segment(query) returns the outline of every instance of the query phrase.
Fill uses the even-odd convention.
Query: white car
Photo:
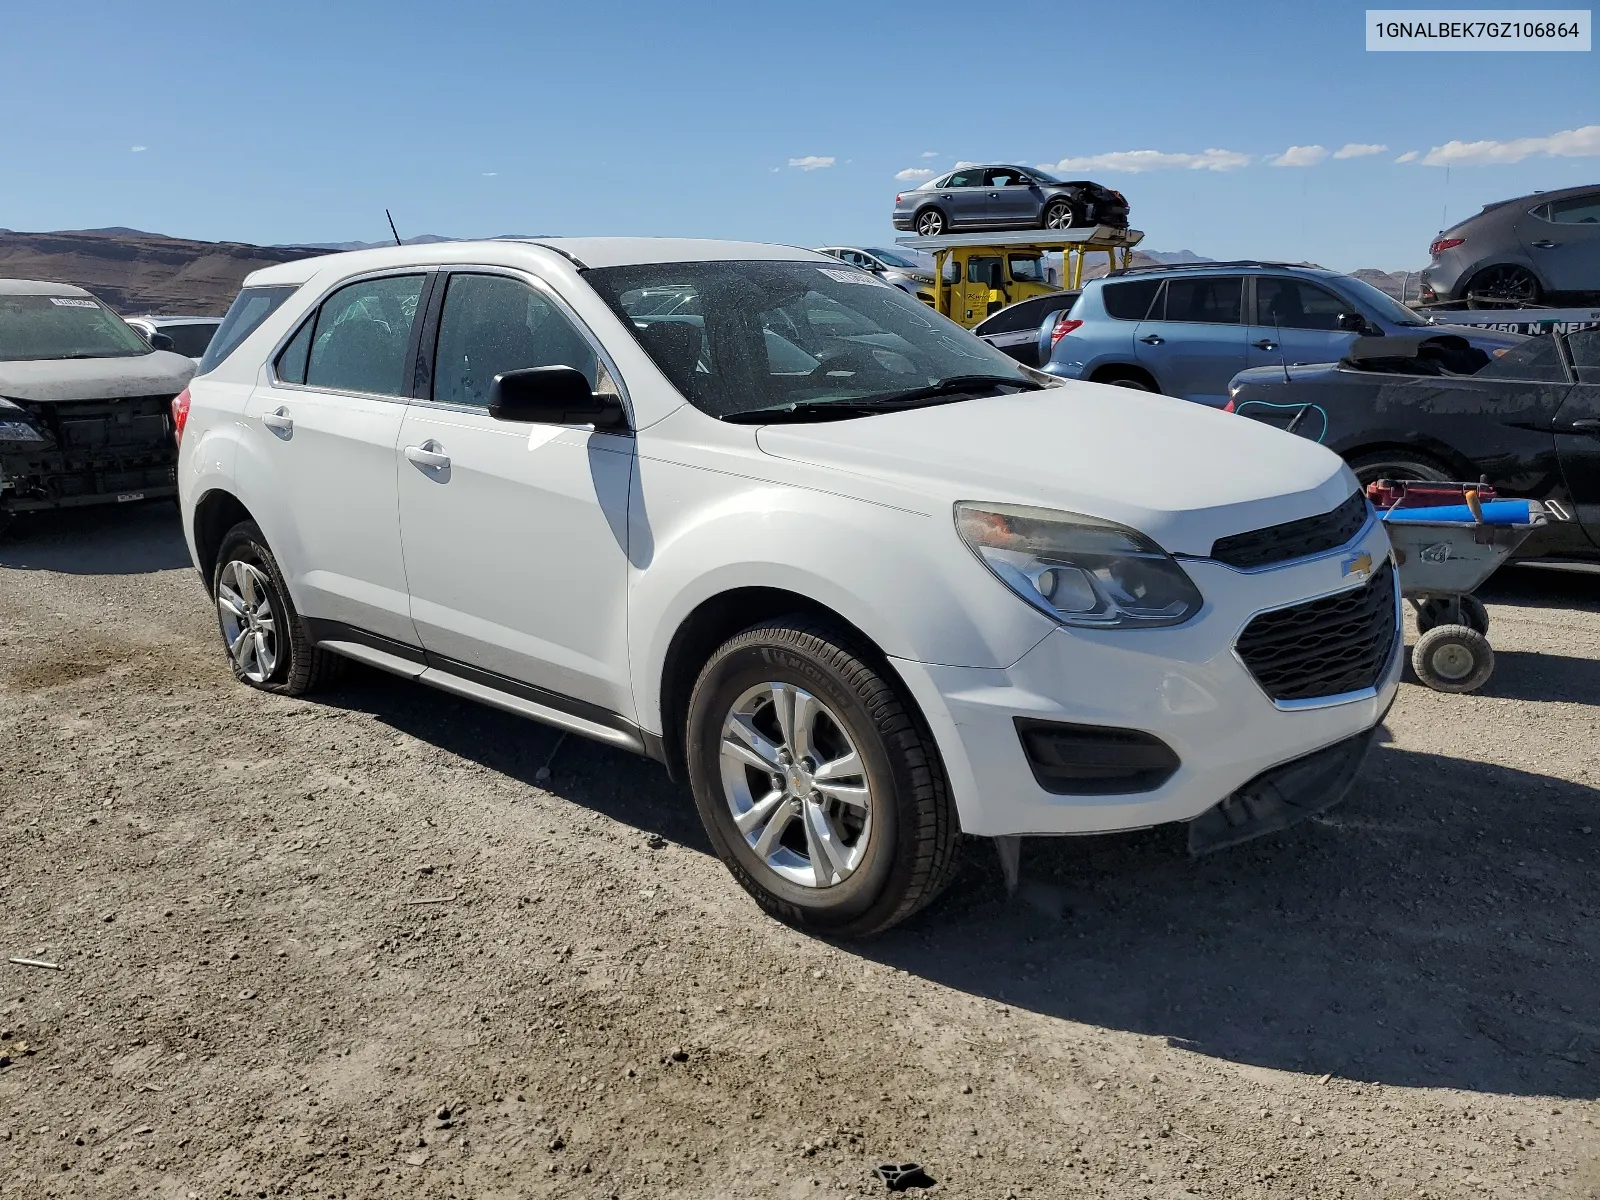
[[[1103,386],[1046,380],[875,277],[805,249],[653,238],[447,243],[365,251],[277,265],[251,275],[176,412],[184,529],[240,680],[293,696],[325,683],[345,657],[659,759],[691,788],[712,842],[737,879],[773,915],[835,936],[880,931],[924,906],[950,877],[958,835],[1082,834],[1188,821],[1191,848],[1200,853],[1283,826],[1341,797],[1395,693],[1400,669],[1399,603],[1386,535],[1342,461],[1315,443],[1197,405]]]

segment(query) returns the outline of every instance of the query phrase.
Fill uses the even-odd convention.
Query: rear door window
[[[1596,193],[1553,202],[1549,206],[1549,220],[1554,223],[1563,224],[1600,224],[1600,193]]]
[[[351,283],[331,294],[320,306],[307,362],[306,385],[314,388],[394,396],[406,393],[406,354],[425,276],[417,274],[374,278]]]
[[[1114,319],[1130,321],[1143,321],[1149,312],[1161,283],[1159,279],[1142,279],[1131,281],[1106,284],[1102,290],[1103,301],[1107,314]]]
[[[213,369],[222,362],[298,289],[298,285],[250,287],[241,290],[206,347],[199,371],[204,373]]]
[[[1176,322],[1227,324],[1241,324],[1242,277],[1197,277],[1167,280],[1163,298],[1159,299],[1148,319]]]

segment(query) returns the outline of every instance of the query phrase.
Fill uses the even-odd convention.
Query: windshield
[[[1356,298],[1366,304],[1382,319],[1391,324],[1403,327],[1425,327],[1433,322],[1428,318],[1408,308],[1386,293],[1364,280],[1351,277],[1340,281],[1356,293]]]
[[[856,270],[807,261],[715,261],[589,269],[583,276],[628,326],[646,352],[685,397],[703,412],[721,418],[786,406],[884,400],[960,377],[985,376],[1027,388],[1036,387],[1017,363],[899,289]],[[683,297],[675,312],[661,314],[661,293],[673,292]]]
[[[1033,178],[1039,182],[1048,185],[1057,185],[1064,182],[1045,171],[1038,169],[1033,169],[1029,172]]]
[[[933,272],[934,266],[931,256],[912,251],[898,250],[894,251],[878,248],[870,248],[866,251],[891,267]]]
[[[133,328],[95,299],[85,297],[26,295],[0,295],[0,361],[48,360],[129,357],[152,353],[151,348]]]

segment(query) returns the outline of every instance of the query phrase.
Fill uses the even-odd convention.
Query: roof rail
[[[1144,273],[1184,270],[1208,270],[1220,268],[1243,268],[1247,267],[1292,268],[1326,270],[1318,264],[1307,262],[1287,262],[1264,260],[1232,260],[1186,263],[1155,264],[1116,269],[1108,273],[1107,278]]]

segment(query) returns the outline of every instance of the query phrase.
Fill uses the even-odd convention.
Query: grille
[[[1328,551],[1347,544],[1367,522],[1368,506],[1364,493],[1357,491],[1335,509],[1327,513],[1218,539],[1212,547],[1211,558],[1237,568],[1249,569],[1300,558]]]
[[[1259,615],[1247,625],[1237,642],[1237,651],[1262,688],[1274,701],[1297,701],[1330,697],[1374,687],[1388,663],[1397,634],[1394,570],[1387,560],[1364,587]]]

